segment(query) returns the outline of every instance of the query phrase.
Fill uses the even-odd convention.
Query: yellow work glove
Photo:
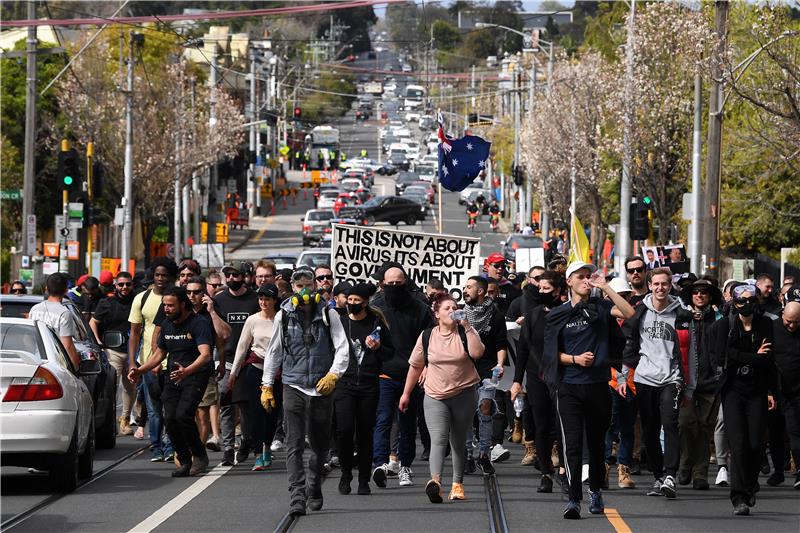
[[[276,401],[273,392],[273,388],[270,386],[261,385],[261,395],[260,400],[262,405],[266,412],[270,413],[272,410],[276,408]]]
[[[336,383],[338,379],[336,375],[332,373],[328,373],[316,383],[316,391],[322,395],[326,396],[330,394],[334,391]]]

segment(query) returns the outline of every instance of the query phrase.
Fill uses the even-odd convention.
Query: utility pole
[[[200,224],[202,205],[202,199],[200,183],[200,179],[196,170],[192,174],[192,192],[194,200],[193,204],[192,215],[193,240],[195,244],[201,244],[201,222]],[[196,79],[192,76],[191,83],[191,89],[192,89],[190,102],[191,116],[193,117],[192,126],[192,144],[196,143],[195,113]]]
[[[631,255],[631,242],[629,225],[631,201],[631,178],[630,173],[632,164],[631,139],[634,116],[633,111],[633,103],[635,16],[636,0],[631,0],[627,31],[624,94],[625,107],[623,137],[623,162],[620,193],[620,220],[616,234],[615,270],[619,273],[623,271],[625,259]]]
[[[209,189],[209,193],[208,230],[207,234],[208,242],[216,242],[216,226],[218,206],[218,154],[215,153],[211,171],[211,176]],[[210,82],[210,98],[209,125],[212,132],[214,131],[217,121],[216,114],[217,92],[217,47],[215,43],[211,59],[209,84]]]
[[[87,192],[88,204],[84,212],[84,219],[87,220],[91,219],[94,222],[94,193],[93,188],[94,172],[94,147],[93,142],[87,142],[86,153],[86,162]],[[85,253],[87,272],[91,275],[95,275],[99,276],[99,272],[93,272],[92,265],[92,256],[94,245],[94,223],[87,228],[87,244]]]
[[[249,128],[249,174],[247,182],[247,198],[249,213],[251,219],[255,216],[256,212],[255,206],[256,202],[256,167],[255,163],[256,157],[256,139],[258,126],[256,124],[257,119],[256,96],[256,70],[255,49],[251,44],[249,52],[250,66],[249,116],[251,124]]]
[[[134,48],[135,32],[129,31],[129,54],[127,62],[126,114],[126,140],[124,158],[124,195],[122,199],[123,209],[123,228],[121,238],[121,268],[127,270],[132,253],[132,231],[133,219],[132,215],[133,199],[133,128],[132,120],[133,88]]]
[[[29,256],[35,254],[35,235],[33,241],[33,248],[29,246],[31,240],[28,235],[29,230],[28,223],[29,219],[34,213],[35,148],[36,127],[37,77],[37,31],[35,26],[29,26],[27,32],[27,57],[26,90],[25,127],[24,167],[23,195],[22,204],[22,253]],[[36,19],[35,1],[28,1],[27,14],[29,20]]]
[[[692,219],[689,229],[688,253],[690,260],[690,271],[696,273],[701,272],[701,246],[702,224],[702,201],[703,195],[701,174],[702,164],[702,79],[699,71],[695,76],[695,92],[692,165]]]
[[[728,0],[716,0],[714,4],[715,8],[715,29],[718,39],[718,45],[713,58],[710,85],[709,114],[707,140],[707,147],[705,185],[705,192],[709,211],[705,214],[702,243],[706,266],[705,270],[716,274],[718,268],[719,244],[719,218],[720,196],[721,160],[721,141],[723,117],[721,108],[723,103],[722,62],[726,46],[727,23],[729,4]]]
[[[514,139],[514,155],[513,159],[515,168],[520,167],[520,107],[521,101],[520,96],[519,63],[514,65],[513,80],[513,105],[515,134]],[[520,229],[524,228],[526,222],[525,193],[525,182],[517,188],[519,200],[518,201],[520,217]]]
[[[173,216],[174,248],[174,258],[177,263],[183,257],[182,248],[182,229],[181,224],[183,211],[182,206],[181,168],[182,158],[181,150],[182,148],[181,138],[182,134],[182,122],[181,115],[183,111],[183,79],[181,74],[180,84],[181,88],[180,99],[178,105],[178,129],[175,140],[175,167],[174,190],[174,212]]]

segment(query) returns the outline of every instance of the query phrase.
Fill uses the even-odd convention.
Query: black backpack
[[[434,328],[426,328],[422,334],[422,342],[424,361],[426,368],[429,364],[428,353],[430,339],[433,329]],[[457,330],[466,354],[469,356],[468,342],[465,329],[462,325],[457,325]]]

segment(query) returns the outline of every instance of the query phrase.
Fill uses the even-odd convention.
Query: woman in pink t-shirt
[[[425,417],[431,439],[431,446],[429,463],[431,478],[424,490],[432,503],[442,503],[441,480],[448,439],[451,447],[453,470],[453,480],[449,500],[465,500],[462,482],[465,464],[466,437],[477,406],[477,394],[475,385],[480,381],[473,361],[483,355],[484,347],[477,332],[465,319],[458,320],[454,314],[458,309],[457,302],[447,293],[436,295],[432,307],[439,325],[421,334],[409,359],[410,366],[403,395],[398,406],[404,411],[408,406],[411,393],[418,381],[422,382],[425,390],[424,405]],[[423,339],[428,336],[427,355]]]

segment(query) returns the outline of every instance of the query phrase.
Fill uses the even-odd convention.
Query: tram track
[[[502,500],[502,496],[496,475],[492,475],[484,476],[484,483],[485,497],[489,521],[489,529],[490,533],[509,533],[508,525]]]

